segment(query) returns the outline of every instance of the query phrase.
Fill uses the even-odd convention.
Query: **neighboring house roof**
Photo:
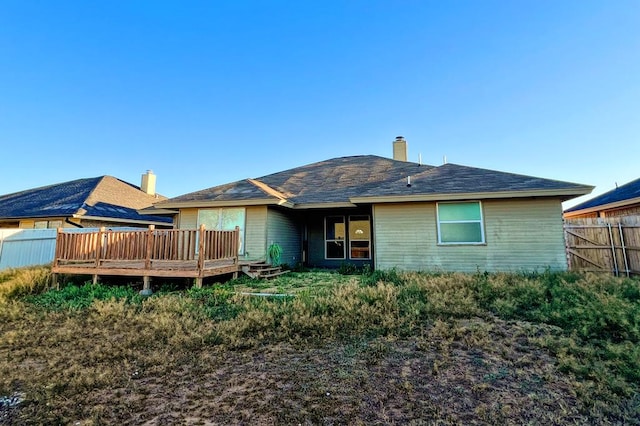
[[[156,208],[175,208],[261,204],[277,204],[297,208],[351,206],[357,203],[483,198],[550,196],[566,199],[589,193],[594,187],[577,184],[451,164],[446,164],[438,167],[394,160],[371,155],[336,158],[299,167],[254,179],[248,179],[217,186],[156,203]],[[407,186],[407,179],[410,175],[411,186]]]
[[[171,219],[166,217],[142,215],[136,211],[148,206],[159,199],[155,196],[147,194],[134,185],[111,176],[98,177],[81,179],[37,188],[0,196],[0,219],[19,219],[53,217],[64,217],[89,218],[110,221],[124,221],[170,223]]]
[[[565,210],[565,213],[579,214],[605,210],[619,208],[631,205],[640,204],[640,178],[635,180],[598,196]]]

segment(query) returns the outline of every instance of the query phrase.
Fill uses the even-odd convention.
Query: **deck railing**
[[[202,225],[199,230],[187,229],[155,229],[151,227],[147,230],[124,231],[99,229],[99,231],[83,233],[66,233],[63,229],[59,229],[57,234],[54,266],[64,263],[84,263],[88,261],[95,262],[97,266],[102,261],[130,260],[159,261],[198,261],[233,259],[238,257],[239,235],[239,229],[228,231],[207,230]]]
[[[102,228],[98,231],[82,233],[69,232],[59,229],[57,234],[55,255],[53,265],[54,271],[75,267],[100,269],[108,266],[123,268],[129,267],[143,271],[141,275],[148,275],[148,272],[158,269],[188,269],[195,270],[194,276],[199,277],[206,276],[203,271],[218,261],[226,261],[224,265],[238,264],[239,235],[239,227],[232,231],[207,230],[203,225],[198,229],[156,229],[152,226],[145,230],[106,230]]]

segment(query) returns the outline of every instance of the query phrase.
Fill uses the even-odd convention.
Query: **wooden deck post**
[[[58,267],[59,259],[61,256],[62,249],[61,245],[62,245],[60,240],[61,240],[62,227],[58,227],[57,229],[56,238],[55,253],[52,267],[54,268]]]
[[[201,224],[199,228],[198,246],[198,250],[197,271],[198,275],[195,280],[195,285],[197,288],[201,288],[203,283],[203,274],[205,263],[205,225]]]
[[[100,260],[103,250],[103,242],[105,227],[100,227],[97,235],[97,239],[94,246],[95,252],[95,266],[97,270],[100,266]],[[99,276],[95,273],[92,277],[92,284],[95,285],[97,284]]]
[[[155,228],[155,226],[153,225],[149,225],[149,228],[147,234],[146,248],[145,261],[145,269],[149,270],[150,268],[151,270],[151,258],[153,246],[153,232]]]
[[[101,227],[97,235],[97,240],[95,246],[95,264],[97,269],[100,265],[100,260],[103,250],[103,241],[104,237],[105,227]]]
[[[232,245],[233,254],[234,258],[234,264],[238,266],[239,269],[239,259],[238,255],[239,247],[240,230],[239,226],[236,226],[234,230],[234,241]],[[233,279],[237,279],[238,277],[238,270],[237,270],[232,275]]]
[[[61,236],[63,229],[62,227],[57,227],[56,238],[55,252],[52,266],[52,270],[58,267],[60,256],[61,258],[62,251]],[[51,276],[51,286],[59,290],[59,286],[57,273],[53,272]]]

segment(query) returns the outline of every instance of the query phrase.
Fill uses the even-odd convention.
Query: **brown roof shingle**
[[[156,204],[157,207],[178,207],[183,203],[208,203],[237,201],[240,206],[244,201],[261,199],[277,202],[279,198],[272,194],[280,194],[295,206],[337,203],[351,203],[354,198],[366,202],[367,198],[448,194],[511,193],[516,196],[520,193],[535,191],[562,191],[566,198],[590,192],[591,186],[451,164],[446,164],[438,167],[394,160],[371,155],[336,158],[314,163],[264,176],[253,180],[243,180],[210,188],[181,196]],[[411,186],[407,186],[407,176],[411,176]],[[265,191],[258,182],[272,189]]]

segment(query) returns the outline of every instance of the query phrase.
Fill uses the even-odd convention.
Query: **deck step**
[[[247,275],[253,278],[266,278],[264,279],[273,278],[282,275],[290,271],[283,271],[280,266],[273,266],[265,262],[258,262],[247,264],[242,266],[242,271]]]
[[[261,263],[252,263],[248,264],[249,267],[253,269],[260,269],[271,268],[272,266],[273,265],[263,262],[259,262]]]
[[[259,278],[266,278],[264,279],[272,278],[286,274],[290,272],[289,270],[280,270],[280,271],[269,274],[265,274],[260,276]]]

